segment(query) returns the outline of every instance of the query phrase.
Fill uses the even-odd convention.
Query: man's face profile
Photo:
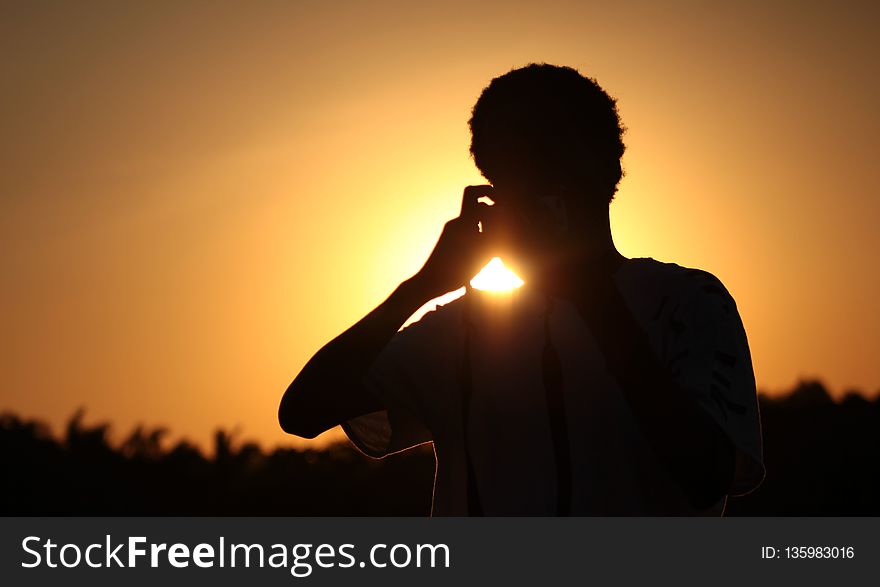
[[[594,80],[584,77],[574,69],[544,64],[532,64],[497,77],[485,88],[474,106],[469,124],[472,134],[471,153],[478,168],[495,189],[495,204],[484,224],[498,255],[524,272],[555,263],[588,236],[593,227],[607,221],[608,207],[621,176],[620,159],[624,151],[623,132],[614,101]]]

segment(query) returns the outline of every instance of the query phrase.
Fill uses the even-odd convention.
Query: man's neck
[[[605,270],[612,273],[628,259],[617,250],[613,238],[610,225],[610,217],[606,214],[595,216],[596,221],[586,221],[580,232],[583,236],[581,249],[586,261],[596,265],[596,269]]]

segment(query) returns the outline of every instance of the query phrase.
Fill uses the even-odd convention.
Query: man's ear
[[[556,198],[556,208],[555,212],[557,223],[559,227],[560,233],[564,235],[568,233],[570,222],[570,217],[568,199],[564,197],[560,196]]]
[[[567,198],[560,194],[553,194],[539,198],[540,203],[549,210],[549,215],[560,234],[565,234],[569,231],[570,218],[567,201]]]

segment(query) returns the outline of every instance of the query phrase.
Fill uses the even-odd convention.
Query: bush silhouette
[[[267,451],[252,442],[237,443],[235,435],[221,429],[215,432],[213,456],[209,458],[186,440],[167,448],[163,445],[168,430],[138,426],[116,447],[109,440],[110,424],[84,425],[82,409],[69,420],[63,438],[54,438],[45,424],[6,413],[0,416],[0,462],[5,478],[0,505],[2,515],[278,515],[301,516],[334,515],[429,515],[435,467],[432,448],[427,445],[378,461],[363,456],[345,442],[318,451],[281,448]],[[801,381],[789,394],[779,397],[759,396],[763,426],[767,476],[761,488],[749,495],[729,500],[726,515],[880,515],[876,497],[880,491],[880,399],[869,400],[854,390],[835,403],[821,381]]]

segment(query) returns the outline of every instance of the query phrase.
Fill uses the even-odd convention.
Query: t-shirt
[[[707,510],[694,510],[640,429],[614,377],[606,370],[603,355],[580,313],[571,302],[541,296],[526,285],[504,294],[474,291],[432,311],[396,334],[376,359],[364,381],[387,409],[348,420],[342,429],[363,453],[377,458],[433,440],[437,462],[432,515],[467,515],[469,482],[475,484],[483,515],[554,515],[557,511],[557,472],[550,415],[542,375],[542,353],[548,336],[556,349],[562,374],[562,393],[570,462],[572,515],[722,515],[726,497]],[[746,334],[733,298],[719,280],[708,272],[645,258],[627,259],[612,275],[619,292],[662,363],[728,435],[737,451],[733,496],[757,488],[764,476],[761,430],[753,369]],[[465,347],[469,350],[470,393],[462,394],[462,368]],[[466,420],[463,416],[462,399],[469,396]]]

